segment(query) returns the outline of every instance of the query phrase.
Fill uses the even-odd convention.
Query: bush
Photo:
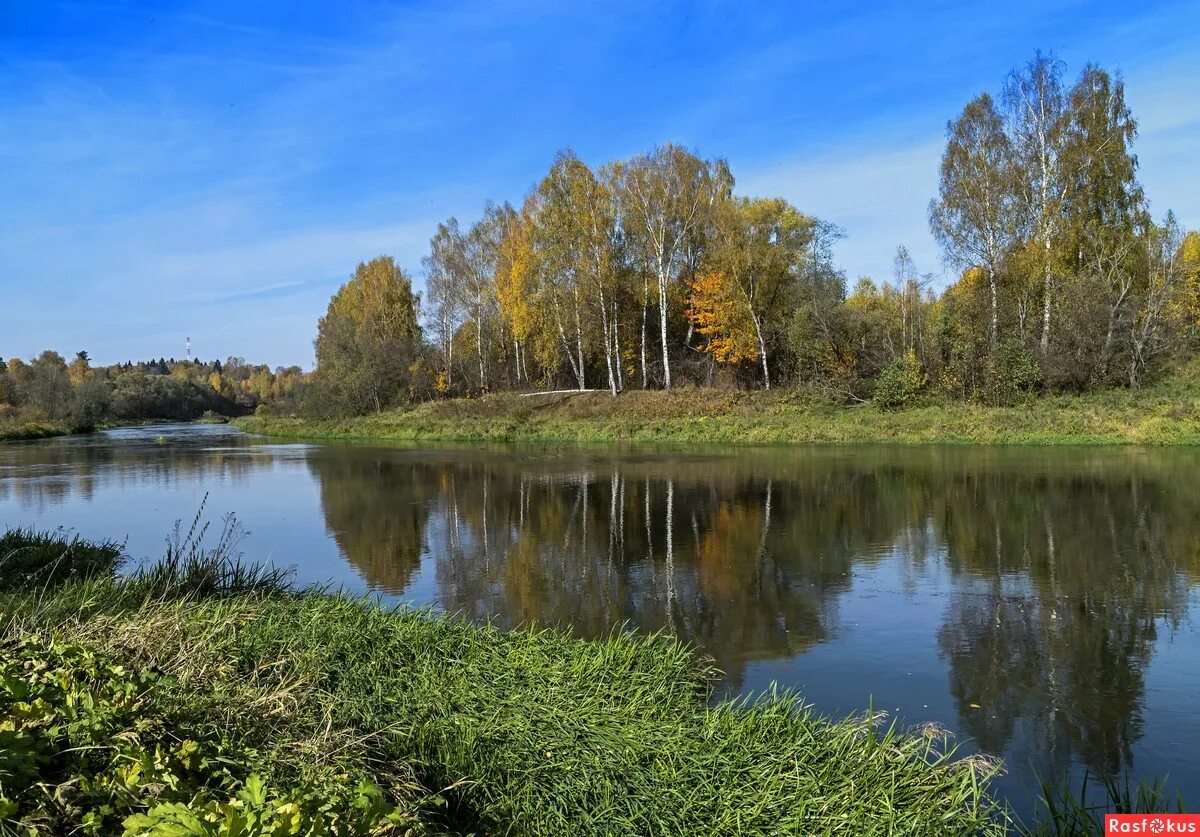
[[[1031,391],[1043,382],[1043,369],[1037,357],[1021,340],[1014,338],[1006,338],[1000,342],[988,364],[988,389],[987,396],[990,403],[999,406],[1011,404],[1020,393]]]
[[[910,349],[906,354],[893,360],[881,373],[876,383],[874,394],[874,402],[882,409],[888,410],[902,408],[910,404],[913,400],[924,388],[927,382],[927,377],[915,352]]]

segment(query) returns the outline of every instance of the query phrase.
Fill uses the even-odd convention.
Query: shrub
[[[247,746],[235,729],[214,727],[172,699],[172,680],[149,672],[133,671],[84,646],[26,637],[0,645],[0,829],[15,825],[25,834],[82,834],[169,835],[320,835],[402,834],[415,822],[411,815],[388,803],[382,789],[365,780],[350,784],[332,777],[326,782],[270,790],[256,771],[265,767],[261,753]]]
[[[896,358],[882,371],[876,383],[874,394],[874,401],[881,409],[890,410],[905,407],[922,391],[927,382],[927,377],[915,352],[910,350],[904,355]]]
[[[988,389],[987,396],[990,403],[1001,406],[1011,403],[1020,393],[1029,391],[1040,385],[1043,380],[1043,369],[1037,357],[1021,340],[1014,338],[1006,338],[999,343],[988,365]]]

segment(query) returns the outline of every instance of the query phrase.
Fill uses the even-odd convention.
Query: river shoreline
[[[896,411],[884,411],[871,404],[840,406],[788,392],[722,392],[698,388],[663,392],[628,392],[615,397],[597,392],[522,396],[509,394],[431,402],[409,408],[350,418],[325,420],[259,416],[234,419],[233,424],[247,432],[283,438],[421,442],[432,441],[774,445],[807,444],[1110,445],[1200,446],[1200,405],[1190,392],[1151,390],[1140,392],[1117,391],[1087,396],[1042,396],[1011,407],[990,407],[954,401],[940,401]]]

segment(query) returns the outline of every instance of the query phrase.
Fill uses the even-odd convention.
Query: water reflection
[[[1039,769],[1048,775],[1077,761],[1107,775],[1128,766],[1141,729],[1144,680],[1160,631],[1179,628],[1198,572],[1197,496],[1180,477],[1190,455],[1099,452],[814,451],[680,461],[668,457],[522,458],[475,454],[458,457],[397,457],[393,451],[323,449],[307,460],[320,482],[327,523],[345,554],[373,588],[402,596],[423,559],[434,563],[441,607],[508,625],[532,621],[569,626],[583,636],[598,636],[623,623],[669,631],[711,653],[736,691],[748,661],[796,657],[816,642],[837,641],[839,599],[852,590],[858,570],[882,562],[899,562],[922,589],[908,592],[944,612],[935,641],[964,730],[986,750],[1003,753],[1017,734],[1038,742]]]
[[[669,631],[714,657],[731,691],[760,686],[764,666],[786,683],[814,683],[846,711],[879,691],[909,692],[927,708],[944,695],[941,720],[993,753],[1025,753],[1045,776],[1071,766],[1108,774],[1136,765],[1140,774],[1170,772],[1180,790],[1200,785],[1200,774],[1185,756],[1142,746],[1145,736],[1193,751],[1200,742],[1200,665],[1192,623],[1200,565],[1200,490],[1191,478],[1200,456],[1184,451],[822,448],[701,455],[462,449],[410,451],[375,447],[264,445],[223,430],[173,430],[165,448],[149,431],[0,448],[0,523],[25,520],[32,513],[70,516],[103,499],[149,489],[159,496],[220,486],[223,501],[254,528],[268,526],[283,502],[303,516],[315,514],[340,559],[306,528],[285,546],[302,562],[302,581],[329,578],[343,559],[369,590],[507,625],[535,622],[569,627],[583,637],[603,636],[622,624]],[[923,654],[934,661],[927,670],[911,664],[907,683],[883,682]],[[145,522],[132,509],[119,525],[163,527],[161,514]],[[1175,662],[1156,671],[1156,692],[1147,677],[1166,648]],[[819,666],[822,648],[839,655],[840,666]]]

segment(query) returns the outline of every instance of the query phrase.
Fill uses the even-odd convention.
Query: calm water
[[[597,637],[620,624],[671,631],[715,657],[730,692],[759,691],[773,682],[797,688],[824,713],[845,715],[873,704],[910,723],[938,721],[977,748],[1004,756],[1011,770],[999,788],[1021,810],[1033,772],[1168,774],[1193,811],[1200,803],[1200,481],[1200,452],[1161,450],[1034,450],[810,448],[698,454],[466,448],[431,449],[266,443],[225,427],[182,425],[120,430],[88,437],[0,446],[0,525],[66,526],[87,537],[124,539],[133,558],[156,557],[175,518],[191,519],[207,493],[210,519],[232,511],[251,533],[242,544],[247,557],[293,566],[300,582],[323,582],[510,625],[536,620]]]

